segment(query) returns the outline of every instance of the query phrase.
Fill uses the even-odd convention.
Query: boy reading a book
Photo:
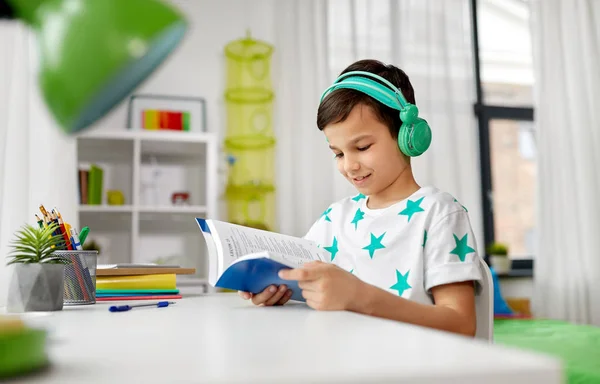
[[[466,209],[449,194],[430,186],[420,186],[415,180],[411,167],[411,157],[421,155],[430,145],[431,133],[425,120],[418,117],[413,88],[406,74],[398,68],[372,60],[363,60],[350,65],[324,93],[317,115],[317,127],[324,132],[340,172],[360,192],[355,196],[346,198],[331,205],[313,225],[305,236],[328,252],[330,263],[311,262],[301,268],[281,270],[281,279],[297,281],[308,306],[321,310],[347,310],[472,336],[476,331],[475,292],[482,277],[475,239]],[[240,291],[243,297],[258,305],[281,305],[289,300],[290,293],[285,286],[272,286],[255,295]]]

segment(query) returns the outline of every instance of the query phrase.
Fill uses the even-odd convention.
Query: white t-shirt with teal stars
[[[315,242],[329,253],[331,262],[355,275],[365,282],[408,299],[425,304],[433,304],[430,288],[440,285],[466,281],[480,281],[482,277],[475,239],[466,208],[449,194],[434,187],[423,187],[404,200],[382,209],[369,209],[366,204],[368,198],[361,194],[343,199],[331,205],[313,225],[304,237]]]

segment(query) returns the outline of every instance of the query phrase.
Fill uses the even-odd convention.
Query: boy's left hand
[[[325,263],[318,261],[305,264],[302,268],[280,270],[279,274],[280,278],[287,280],[295,280],[299,282],[299,286],[302,290],[302,295],[306,300],[307,305],[318,310],[350,310],[356,302],[363,282],[355,276],[333,264]]]

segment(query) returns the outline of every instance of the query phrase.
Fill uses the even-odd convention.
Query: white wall
[[[245,2],[246,6],[241,7],[242,2],[235,0],[212,1],[208,0],[171,0],[172,3],[184,13],[191,25],[185,40],[173,55],[134,92],[200,97],[204,97],[207,102],[207,116],[208,130],[212,132],[221,132],[224,126],[224,105],[223,98],[226,63],[224,56],[224,48],[227,43],[245,37],[246,30],[250,29],[253,38],[273,42],[274,36],[272,9],[272,0],[256,0],[251,2]],[[127,101],[124,101],[110,113],[91,128],[113,130],[126,129]]]

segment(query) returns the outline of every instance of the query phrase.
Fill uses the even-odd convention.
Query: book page
[[[204,222],[208,227],[208,223],[204,220],[196,217],[196,221],[201,230],[203,237],[204,237],[209,259],[208,272],[209,283],[213,286],[217,281],[223,270],[222,255],[222,249],[218,245],[216,240],[213,236],[209,231],[202,228]]]
[[[325,260],[322,250],[314,243],[305,239],[295,237],[218,221],[212,221],[212,224],[218,233],[218,239],[223,248],[223,263],[225,268],[239,258],[252,253],[268,252],[273,258],[291,267],[298,267],[307,262],[318,260]]]

